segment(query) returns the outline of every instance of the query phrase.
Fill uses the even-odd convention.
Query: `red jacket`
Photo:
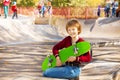
[[[15,12],[17,11],[17,6],[15,5],[12,6],[12,11]]]
[[[72,45],[72,38],[69,36],[68,36],[54,46],[52,52],[53,50],[53,53],[56,57],[58,54],[60,49],[62,49],[68,47]],[[89,52],[86,53],[78,57],[77,58],[75,62],[90,62],[91,61],[91,57]],[[79,38],[77,42],[81,42],[84,41],[82,38]]]
[[[3,2],[4,6],[9,6],[10,2],[10,0],[4,0]]]
[[[39,11],[41,9],[41,5],[39,5],[37,7]]]

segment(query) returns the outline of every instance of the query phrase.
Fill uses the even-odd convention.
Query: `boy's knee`
[[[43,76],[46,77],[47,77],[47,72],[43,72]]]
[[[47,75],[48,77],[50,73],[51,75],[51,70],[47,69],[47,70],[43,72],[43,76],[47,77]]]
[[[71,70],[70,73],[70,75],[74,77],[75,76],[77,76],[76,72],[73,70]]]
[[[80,72],[79,70],[75,71],[74,70],[70,70],[70,75],[74,77],[79,76]]]

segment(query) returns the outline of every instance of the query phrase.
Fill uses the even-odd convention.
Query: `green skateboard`
[[[79,42],[73,45],[66,48],[64,48],[60,50],[59,51],[59,56],[62,63],[65,63],[70,56],[79,56],[84,54],[89,51],[91,47],[89,42],[83,41],[85,42]],[[49,68],[55,67],[56,65],[56,60],[54,55],[50,55],[48,56],[44,59],[44,60],[42,64],[42,70],[44,71]]]
[[[44,60],[42,64],[42,70],[44,71],[49,68],[55,67],[56,65],[56,59],[54,55],[48,55]]]

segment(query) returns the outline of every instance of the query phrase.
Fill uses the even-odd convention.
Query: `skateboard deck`
[[[84,42],[79,42],[73,45],[66,48],[64,48],[60,50],[59,51],[59,56],[62,63],[65,63],[70,56],[79,56],[84,54],[90,50],[91,46],[89,42],[83,41]],[[55,67],[56,65],[56,60],[54,55],[50,55],[48,56],[44,59],[44,60],[42,64],[42,70],[44,71],[49,68]]]
[[[85,42],[79,42],[69,47],[63,49],[59,51],[59,56],[62,63],[65,63],[70,56],[79,56],[84,54],[90,50],[90,43],[88,42],[83,41]]]
[[[55,67],[56,65],[56,59],[54,55],[48,55],[44,60],[42,64],[42,70],[44,71],[49,68]]]

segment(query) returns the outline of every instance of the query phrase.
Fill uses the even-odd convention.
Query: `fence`
[[[85,18],[83,19],[97,18],[97,8],[82,7],[64,7],[58,8],[54,7],[53,10],[53,15],[66,17],[67,18],[83,18],[81,19]],[[18,14],[28,15],[32,15],[35,14],[36,16],[35,11],[38,10],[32,7],[18,7]],[[0,14],[4,14],[3,8],[1,6],[0,10]],[[12,11],[10,7],[9,10],[9,14],[12,14]]]
[[[18,7],[18,11],[17,9],[18,13],[18,14],[29,15],[33,15],[34,11],[34,8],[30,7]],[[2,14],[3,16],[4,12],[3,7],[0,7],[0,14]],[[11,11],[11,6],[9,9],[9,15],[13,14],[12,9]]]
[[[96,18],[97,16],[97,12],[96,8],[80,7],[65,7],[61,8],[53,8],[53,13],[54,15],[58,15],[63,16],[67,18]]]

